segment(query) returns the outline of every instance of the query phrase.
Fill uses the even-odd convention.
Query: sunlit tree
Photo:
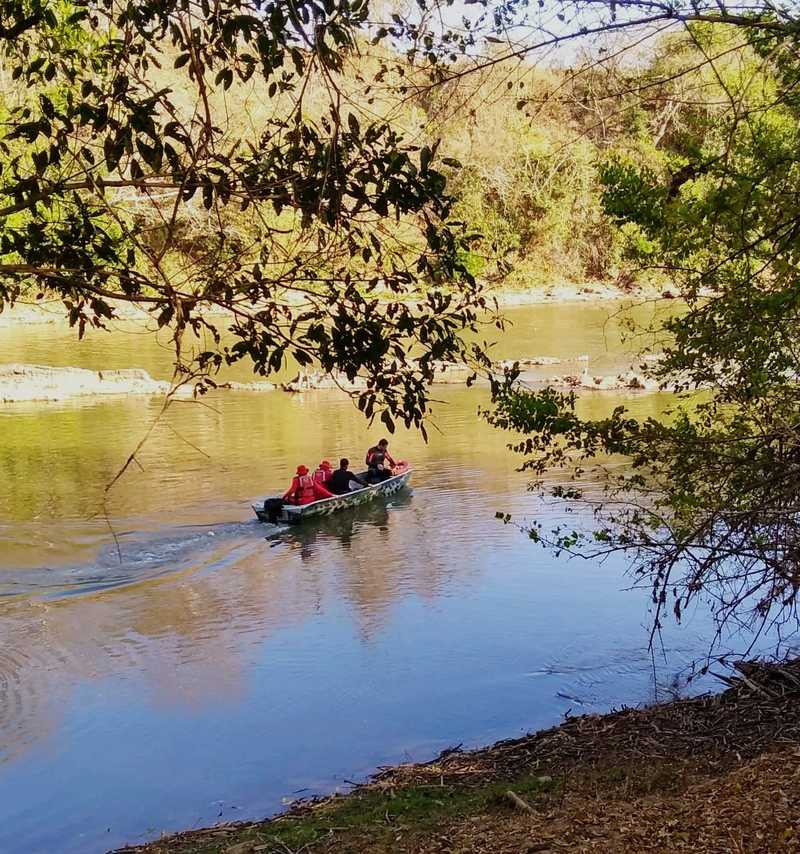
[[[800,363],[796,337],[800,315],[800,250],[797,203],[800,191],[798,22],[791,7],[640,3],[607,5],[573,3],[560,6],[568,28],[571,14],[592,16],[604,30],[665,21],[679,25],[660,36],[671,40],[672,56],[630,71],[607,91],[623,111],[670,112],[672,129],[660,136],[650,157],[633,147],[608,156],[601,164],[605,212],[638,237],[629,248],[643,269],[659,270],[678,285],[688,306],[654,329],[663,345],[663,356],[645,369],[667,389],[678,393],[674,409],[661,419],[637,420],[620,405],[599,421],[577,416],[575,395],[549,389],[536,394],[509,381],[497,391],[496,406],[488,416],[497,426],[522,434],[513,449],[525,456],[524,468],[536,474],[535,486],[569,503],[581,502],[595,513],[594,531],[546,530],[536,524],[528,533],[552,547],[597,556],[620,550],[631,557],[634,572],[652,588],[656,632],[667,609],[679,617],[695,599],[707,599],[722,629],[745,625],[759,633],[769,626],[783,637],[797,629],[797,597],[800,586]],[[579,485],[591,468],[605,485],[604,495],[589,500]],[[676,81],[702,81],[706,95],[700,100],[675,93]],[[573,485],[548,488],[553,467],[571,471]],[[608,455],[622,455],[626,466],[607,466]]]
[[[247,358],[262,375],[276,370],[288,360],[367,381],[357,403],[368,416],[379,413],[391,430],[394,416],[420,426],[426,409],[428,384],[437,361],[457,359],[481,365],[481,350],[464,345],[460,333],[473,327],[485,301],[461,258],[469,242],[455,220],[435,146],[409,140],[379,115],[354,103],[342,86],[342,68],[369,33],[368,4],[362,0],[268,2],[160,0],[133,4],[116,0],[23,0],[0,4],[3,73],[0,202],[0,307],[22,299],[59,298],[78,333],[108,323],[126,302],[147,311],[157,326],[171,329],[176,350],[176,381],[210,382],[219,366]],[[247,86],[259,109],[245,132],[230,111],[245,110],[242,93]]]

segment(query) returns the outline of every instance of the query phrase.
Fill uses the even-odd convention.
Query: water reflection
[[[273,633],[306,620],[334,598],[342,597],[354,607],[364,637],[379,630],[393,601],[413,591],[429,596],[439,581],[423,566],[387,559],[404,539],[402,515],[413,503],[409,491],[296,528],[289,528],[266,540],[258,522],[185,529],[166,536],[121,540],[122,561],[113,566],[114,549],[108,547],[78,581],[69,570],[43,588],[34,586],[3,606],[4,653],[0,662],[0,761],[9,761],[53,731],[53,722],[45,720],[67,700],[68,692],[80,680],[144,674],[151,697],[159,704],[195,706],[220,694],[232,698],[244,692],[243,673],[249,647],[264,641]],[[142,571],[142,561],[157,557],[157,567],[168,572]],[[416,537],[423,540],[433,532],[417,530]],[[26,575],[47,575],[44,569]]]
[[[412,499],[412,490],[407,488],[384,500],[380,500],[352,507],[322,518],[310,525],[299,525],[291,527],[274,535],[298,546],[301,560],[308,563],[318,556],[320,550],[324,551],[331,548],[337,548],[344,552],[350,552],[354,537],[366,526],[376,528],[378,532],[367,532],[366,551],[371,558],[379,560],[381,552],[381,541],[386,545],[389,531],[390,513],[408,507]]]
[[[505,446],[507,439],[475,416],[486,391],[441,388],[429,444],[414,433],[398,430],[391,445],[416,466],[410,490],[273,536],[253,518],[250,503],[285,486],[298,462],[359,456],[376,439],[348,400],[334,393],[213,395],[212,408],[183,405],[172,409],[107,503],[108,522],[100,511],[105,486],[151,422],[159,404],[142,398],[0,409],[0,671],[0,851],[91,852],[219,818],[221,801],[239,807],[222,818],[264,815],[280,807],[283,796],[298,788],[324,789],[385,762],[427,755],[458,740],[472,745],[554,722],[579,700],[583,711],[651,699],[651,663],[644,649],[645,597],[623,592],[622,565],[568,564],[543,552],[493,517],[497,510],[541,518],[551,511],[532,495]],[[0,359],[17,346],[13,359],[101,367],[144,367],[162,376],[166,354],[143,339],[107,339],[100,351],[33,334],[23,341],[0,329]],[[600,352],[607,329],[550,308],[522,315],[497,357],[571,350]],[[668,641],[674,657],[663,668],[669,678],[701,644],[702,621]],[[600,414],[622,399],[600,394],[581,401],[587,413]],[[665,399],[652,395],[629,399],[640,415],[657,414]]]

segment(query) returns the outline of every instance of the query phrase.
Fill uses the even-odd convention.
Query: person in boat
[[[333,495],[323,484],[316,482],[305,465],[300,465],[289,489],[283,496],[283,501],[290,504],[299,505],[305,505],[320,499],[333,497]]]
[[[388,451],[388,439],[381,439],[376,446],[371,447],[368,451],[366,457],[366,463],[368,467],[368,479],[370,483],[377,483],[387,479],[392,476],[391,468],[395,466],[395,462]]]
[[[342,495],[368,485],[364,480],[349,470],[349,460],[343,457],[340,461],[339,469],[332,473],[330,480],[326,483],[326,487],[332,492],[337,495]]]
[[[373,458],[375,462],[388,462],[392,467],[396,463],[389,453],[388,448],[389,444],[388,440],[384,438],[379,441],[377,445],[370,448],[367,452],[365,463],[368,467],[373,465]]]
[[[328,460],[323,460],[313,475],[315,482],[319,483],[326,487],[333,473],[331,465]]]

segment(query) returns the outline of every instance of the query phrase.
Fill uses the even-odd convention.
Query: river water
[[[440,387],[428,445],[417,434],[398,431],[390,449],[414,464],[413,488],[390,499],[274,536],[254,519],[249,503],[286,486],[293,467],[347,454],[357,461],[378,436],[340,393],[216,393],[203,404],[175,403],[104,503],[104,489],[160,409],[159,399],[122,398],[0,407],[0,850],[4,852],[98,852],[179,829],[270,814],[294,797],[346,787],[382,764],[426,758],[458,742],[470,747],[557,723],[564,716],[653,700],[653,664],[647,650],[647,596],[630,589],[621,561],[598,564],[558,559],[494,518],[499,509],[523,519],[557,512],[528,491],[502,436],[476,416],[486,390]],[[513,325],[498,340],[497,357],[590,355],[590,369],[605,372],[631,363],[613,306],[570,305],[510,309]],[[0,329],[0,360],[95,368],[144,367],[157,377],[170,376],[169,347],[133,323],[109,333],[92,333],[81,343],[59,326]],[[704,647],[708,626],[700,613],[665,635],[665,653],[656,659],[658,679],[668,685]],[[666,399],[650,394],[623,399],[639,415],[660,412]],[[584,409],[600,413],[621,402],[621,395],[600,393],[583,400]],[[580,370],[567,364],[546,371]]]

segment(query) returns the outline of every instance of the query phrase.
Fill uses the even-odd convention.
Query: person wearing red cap
[[[331,478],[332,470],[330,462],[324,459],[312,476],[315,482],[325,486]]]
[[[283,500],[287,503],[298,505],[305,505],[322,498],[329,498],[334,496],[321,483],[317,483],[310,474],[306,466],[300,465],[289,489],[283,496]]]

